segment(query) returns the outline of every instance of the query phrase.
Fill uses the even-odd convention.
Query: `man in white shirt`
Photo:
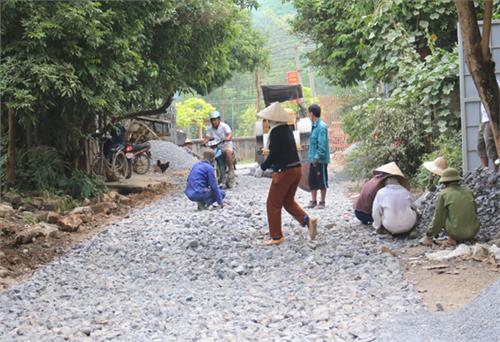
[[[225,142],[221,146],[222,151],[225,155],[226,162],[228,167],[228,184],[232,186],[234,179],[233,151],[232,132],[230,126],[220,120],[221,115],[218,111],[210,112],[210,120],[211,124],[207,130],[207,132],[205,140],[208,141],[214,139]]]
[[[498,171],[498,165],[496,165],[494,161],[498,159],[493,133],[489,122],[489,118],[483,104],[481,104],[481,122],[478,134],[478,141],[477,148],[478,152],[481,162],[484,167],[488,167],[490,158],[493,162],[495,171]]]
[[[401,185],[396,177],[388,177],[385,182],[385,186],[378,191],[375,197],[372,210],[373,226],[380,233],[385,233],[385,230],[392,234],[400,234],[409,232],[415,225],[417,221],[417,214],[412,195],[408,190]]]

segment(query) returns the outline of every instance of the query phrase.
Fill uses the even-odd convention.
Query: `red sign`
[[[291,72],[287,72],[287,80],[288,84],[292,85],[297,84],[299,84],[299,79],[298,72],[296,71],[289,71]]]

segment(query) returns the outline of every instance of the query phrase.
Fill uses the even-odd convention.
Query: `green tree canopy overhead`
[[[266,59],[266,55],[260,48],[261,38],[254,30],[248,29],[250,22],[247,6],[252,6],[252,1],[214,0],[164,1],[84,1],[78,2],[52,1],[19,1],[7,0],[0,3],[2,44],[0,74],[0,94],[2,98],[2,108],[15,112],[17,122],[23,126],[36,143],[53,146],[64,153],[75,156],[79,154],[79,140],[94,125],[96,116],[107,117],[111,115],[155,113],[154,108],[165,109],[176,91],[194,91],[204,94],[225,82],[234,72],[252,70]]]
[[[430,1],[424,0],[358,0],[349,2],[332,0],[292,0],[297,10],[297,15],[293,23],[295,30],[308,36],[318,47],[308,55],[312,64],[318,67],[333,83],[341,85],[351,85],[360,80],[371,79],[389,81],[399,70],[399,55],[409,44],[415,52],[424,58],[431,53],[427,38],[431,36],[436,47],[451,51],[456,43],[456,15],[453,0]]]

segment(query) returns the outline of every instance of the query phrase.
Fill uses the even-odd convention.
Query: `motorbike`
[[[228,188],[231,188],[233,186],[232,181],[226,176],[228,172],[228,168],[225,155],[222,150],[222,145],[225,141],[223,140],[212,139],[214,140],[209,140],[206,144],[206,146],[211,148],[214,150],[215,158],[215,166],[217,177],[218,182],[220,185],[224,185]],[[233,145],[233,167],[236,171],[237,157],[237,152]]]
[[[152,156],[150,151],[152,146],[147,142],[142,144],[130,145],[129,144],[125,145],[125,155],[127,159],[128,167],[128,171],[126,177],[127,179],[131,177],[132,173],[132,169],[136,173],[142,175],[147,173],[150,169]]]

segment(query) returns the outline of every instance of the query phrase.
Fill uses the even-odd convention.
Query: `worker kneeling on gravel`
[[[413,198],[410,192],[404,187],[400,183],[397,177],[392,176],[385,180],[385,186],[377,192],[374,200],[372,212],[373,222],[373,226],[379,234],[384,234],[388,233],[395,234],[401,234],[406,233],[413,229],[417,221],[417,213]]]
[[[372,224],[373,222],[372,212],[374,199],[377,193],[384,185],[385,180],[392,175],[399,177],[401,181],[400,183],[408,189],[410,189],[409,185],[404,175],[395,162],[391,162],[373,170],[373,177],[363,185],[361,192],[354,206],[354,212],[356,217],[365,225]]]
[[[433,241],[433,237],[437,236],[442,229],[445,229],[449,237],[447,243],[449,245],[455,245],[459,242],[468,241],[473,239],[479,231],[480,224],[476,214],[476,204],[471,190],[465,185],[460,185],[459,182],[462,178],[456,169],[452,168],[448,168],[443,173],[440,179],[440,183],[444,184],[445,188],[439,195],[433,219],[432,224],[425,237],[420,242],[425,245],[432,245]]]
[[[272,181],[267,200],[267,212],[270,235],[271,239],[264,244],[268,245],[280,244],[285,241],[281,228],[281,212],[283,207],[290,214],[303,226],[308,226],[309,239],[313,240],[316,235],[316,229],[317,219],[309,217],[305,211],[301,208],[295,200],[295,196],[301,177],[301,166],[293,133],[288,125],[289,115],[279,103],[275,102],[256,115],[262,118],[268,120],[271,128],[269,132],[269,138],[265,147],[269,150],[269,154],[265,161],[255,170],[255,177],[262,177],[264,171],[269,168],[273,168]]]
[[[203,152],[203,160],[195,164],[192,168],[188,178],[186,188],[184,192],[189,199],[198,203],[198,209],[201,210],[206,209],[216,201],[220,207],[223,208],[223,200],[225,197],[225,192],[219,188],[215,174],[215,170],[212,164],[214,163],[215,156],[213,151],[208,149]]]

